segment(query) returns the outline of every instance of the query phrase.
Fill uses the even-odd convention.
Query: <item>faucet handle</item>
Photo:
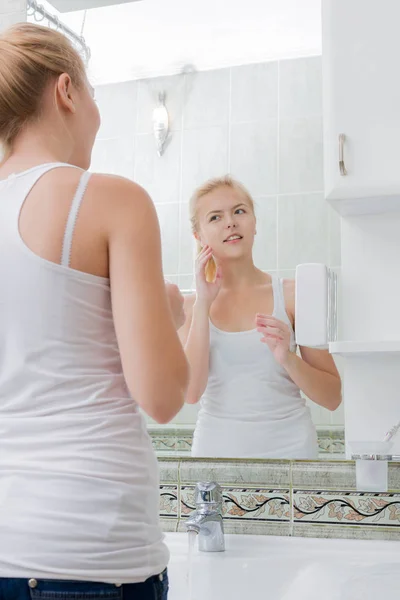
[[[195,501],[196,505],[201,504],[222,504],[222,489],[220,485],[215,482],[200,482],[196,484],[195,495]]]

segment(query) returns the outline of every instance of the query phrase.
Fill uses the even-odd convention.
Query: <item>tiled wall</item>
[[[164,531],[185,531],[184,521],[195,509],[193,498],[195,485],[199,481],[216,481],[223,487],[223,509],[224,525],[226,533],[245,533],[307,537],[320,537],[400,540],[400,463],[389,463],[389,493],[357,492],[354,462],[273,461],[234,461],[182,459],[159,459],[160,471],[160,516]]]
[[[148,431],[151,437],[154,450],[159,457],[166,456],[180,456],[191,455],[191,451],[193,438],[193,428],[174,426],[176,425],[164,426],[150,424],[148,427]],[[321,426],[317,427],[319,458],[344,458],[345,454],[345,442],[344,427],[340,426]]]
[[[18,22],[22,22],[26,21],[26,0],[0,0],[0,32],[6,29],[12,25]]]
[[[304,262],[321,262],[336,268],[340,267],[340,219],[329,207],[323,196],[321,57],[313,57],[243,66],[97,87],[96,95],[103,121],[94,149],[92,170],[111,172],[133,178],[148,190],[156,205],[162,229],[164,273],[184,290],[193,287],[193,245],[189,224],[188,201],[195,187],[210,177],[230,172],[247,186],[255,198],[258,223],[255,250],[255,261],[258,267],[288,277],[293,277],[296,264]],[[158,158],[152,132],[152,114],[160,91],[166,91],[166,104],[170,114],[172,133],[168,147],[162,157]],[[343,424],[343,411],[329,412],[312,403],[313,420],[317,424]],[[195,422],[197,406],[186,406],[176,419],[177,423]]]

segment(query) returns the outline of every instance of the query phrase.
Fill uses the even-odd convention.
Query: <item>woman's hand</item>
[[[166,291],[175,326],[177,330],[183,326],[185,322],[184,303],[184,299],[177,285],[171,283],[166,280],[165,285]]]
[[[222,277],[221,269],[217,267],[216,277],[214,282],[208,282],[206,279],[205,269],[208,262],[212,257],[212,249],[206,245],[197,257],[195,265],[196,287],[196,303],[200,303],[209,309],[217,296],[221,287]]]
[[[287,324],[275,318],[276,317],[260,314],[256,314],[256,323],[257,331],[263,335],[260,342],[266,343],[273,354],[276,360],[280,365],[285,366],[290,356],[291,356],[290,345],[291,334],[290,329]]]

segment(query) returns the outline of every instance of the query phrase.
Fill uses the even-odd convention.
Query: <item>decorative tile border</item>
[[[294,522],[322,523],[331,525],[338,524],[342,526],[358,524],[371,527],[384,525],[385,526],[400,527],[400,494],[379,493],[335,492],[328,492],[305,490],[293,490],[293,514]]]
[[[151,426],[148,430],[152,439],[153,447],[157,454],[161,456],[164,454],[169,455],[173,453],[179,453],[179,455],[190,455],[192,443],[193,431],[189,428],[176,428],[166,429]],[[345,449],[344,428],[317,427],[318,443],[320,456],[331,455],[345,455]]]
[[[160,485],[160,518],[178,518],[178,485],[170,486],[164,485]]]
[[[222,513],[225,520],[237,520],[265,522],[276,521],[284,521],[288,522],[290,519],[290,514],[289,490],[272,490],[252,488],[227,488],[223,487],[223,502]],[[192,514],[195,510],[194,497],[195,486],[182,486],[180,496],[181,501],[180,510],[180,514],[181,518],[186,518]]]
[[[389,493],[363,493],[356,491],[355,463],[350,461],[304,461],[195,459],[159,458],[160,474],[160,517],[164,531],[185,531],[184,520],[195,510],[194,501],[195,484],[199,481],[217,481],[223,488],[223,509],[224,525],[226,533],[247,533],[273,535],[290,535],[304,537],[326,537],[400,540],[400,463],[389,463]]]
[[[193,433],[185,430],[179,431],[173,430],[169,431],[155,430],[150,429],[149,431],[152,441],[153,447],[156,453],[161,455],[164,453],[169,454],[179,452],[179,454],[186,454],[190,455],[191,450]]]
[[[337,428],[333,429],[329,428],[321,428],[317,427],[318,444],[319,450],[319,455],[322,457],[326,455],[345,455],[345,443],[344,428]]]

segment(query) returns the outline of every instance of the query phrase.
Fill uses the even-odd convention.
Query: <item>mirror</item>
[[[243,213],[232,208],[235,203],[245,202],[247,232],[256,233],[253,251],[254,265],[262,271],[250,278],[255,290],[246,303],[240,291],[225,291],[211,310],[212,383],[208,389],[208,403],[187,404],[169,426],[147,422],[157,452],[163,455],[192,453],[193,433],[197,422],[197,455],[218,456],[263,456],[287,458],[342,458],[344,451],[344,419],[343,404],[333,411],[323,407],[328,403],[321,383],[309,373],[316,368],[322,373],[328,363],[307,350],[288,371],[255,330],[251,340],[242,330],[256,328],[255,313],[276,311],[275,316],[290,326],[293,315],[283,307],[294,288],[280,280],[293,280],[297,264],[315,262],[326,264],[340,276],[340,218],[324,201],[320,2],[263,2],[248,0],[245,13],[242,1],[230,2],[228,18],[225,0],[205,0],[195,3],[182,0],[148,0],[62,14],[62,21],[83,37],[91,52],[89,72],[103,120],[93,152],[92,170],[119,174],[134,179],[150,193],[156,205],[162,233],[164,271],[166,279],[177,284],[185,295],[193,294],[195,245],[191,229],[189,200],[196,189],[210,178],[229,174],[246,187],[254,203],[255,220],[253,224],[250,200],[233,186],[223,198],[217,193],[207,195],[207,211],[221,210],[219,224],[206,225],[204,197],[201,232],[205,243],[222,235],[224,219],[232,218],[233,230],[241,232]],[[319,402],[301,398],[299,388],[311,389]],[[240,244],[232,243],[229,249],[233,256]],[[214,236],[209,227],[220,228]],[[307,359],[307,369],[298,366]],[[269,409],[263,408],[263,393]],[[236,325],[241,333],[233,334]]]

